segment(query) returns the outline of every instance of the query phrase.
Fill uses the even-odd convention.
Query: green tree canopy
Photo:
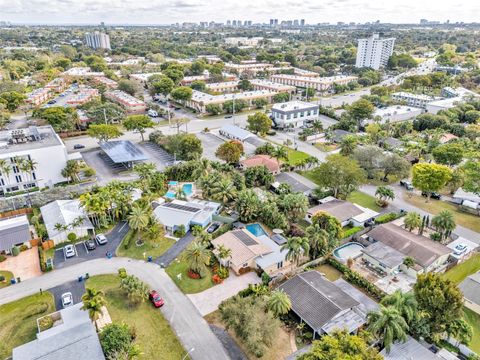
[[[128,117],[123,121],[123,125],[127,130],[132,131],[137,131],[141,134],[142,142],[144,141],[144,134],[147,128],[151,128],[154,127],[155,123],[153,122],[149,116],[143,115],[132,115]]]
[[[88,130],[88,135],[97,139],[102,142],[106,142],[112,139],[120,137],[120,136],[124,134],[119,130],[117,126],[113,125],[105,124],[101,124],[95,125],[90,125],[90,126]]]
[[[261,135],[264,135],[270,130],[272,123],[271,119],[264,113],[260,112],[256,112],[256,113],[248,116],[247,121],[247,126],[249,130],[255,133],[257,133]]]
[[[412,182],[414,186],[428,193],[427,202],[432,192],[436,192],[445,186],[452,176],[452,172],[447,166],[431,163],[418,163],[413,166],[413,175]]]

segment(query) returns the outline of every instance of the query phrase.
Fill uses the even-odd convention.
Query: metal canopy
[[[120,140],[116,141],[101,142],[100,145],[101,148],[114,163],[125,163],[141,161],[147,160],[149,158],[141,150],[130,141],[126,140]]]

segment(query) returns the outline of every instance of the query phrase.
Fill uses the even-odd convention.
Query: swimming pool
[[[185,183],[187,184],[183,184],[182,191],[183,189],[184,194],[188,197],[192,194],[193,190],[193,184],[189,183]]]
[[[362,254],[361,250],[365,247],[361,244],[356,242],[351,242],[343,245],[337,248],[333,251],[333,255],[338,259],[344,262],[348,260],[350,258],[354,259],[360,256]]]
[[[168,191],[165,195],[165,197],[172,199],[174,199],[176,197],[176,193],[173,191]]]
[[[246,228],[249,232],[255,236],[260,236],[264,235],[265,236],[269,236],[259,223],[254,223],[246,226]]]

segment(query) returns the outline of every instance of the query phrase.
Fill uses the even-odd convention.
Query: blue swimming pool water
[[[172,191],[168,191],[165,195],[165,197],[172,199],[174,199],[176,197],[176,193]]]
[[[188,184],[184,184],[182,188],[184,193],[188,198],[192,193],[193,189],[193,185],[190,183],[186,183]]]
[[[254,223],[246,226],[246,229],[255,236],[261,236],[263,235],[268,236],[268,235],[259,223]]]
[[[176,181],[169,181],[168,185],[171,186],[175,186],[179,183]]]

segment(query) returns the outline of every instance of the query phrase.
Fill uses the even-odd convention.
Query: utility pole
[[[235,120],[235,94],[233,94],[233,99],[232,114],[233,125],[235,126],[236,125]]]
[[[106,115],[106,110],[104,107],[103,112],[105,124],[109,124],[108,123]]]

